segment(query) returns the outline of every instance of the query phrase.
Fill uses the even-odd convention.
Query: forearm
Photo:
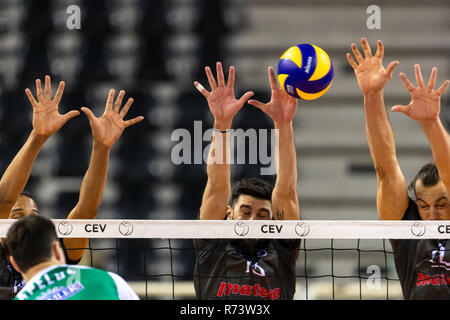
[[[25,187],[31,173],[33,164],[43,146],[47,140],[49,136],[41,136],[36,134],[34,130],[33,130],[24,145],[12,161],[3,175],[0,181],[0,218],[8,218],[11,209],[14,205],[21,193]]]
[[[107,178],[107,172],[109,160],[110,148],[94,141],[93,144],[89,167],[83,179],[81,186],[79,200],[76,206],[68,216],[69,219],[94,219],[100,206]]]
[[[421,122],[421,125],[429,141],[433,156],[435,162],[439,172],[439,175],[444,184],[450,192],[450,137],[448,133],[438,117],[435,121]]]
[[[230,185],[230,162],[229,158],[230,154],[229,146],[231,122],[215,122],[208,157],[207,169],[208,181],[213,187],[222,189],[228,185]]]
[[[215,123],[212,137],[208,156],[207,169],[207,176],[208,178],[202,201],[202,205],[200,209],[200,219],[212,219],[214,218],[221,219],[220,215],[224,214],[231,194],[229,148],[230,132],[226,131],[231,127],[231,123],[229,124],[223,125]]]
[[[293,220],[300,219],[300,213],[297,190],[297,161],[292,122],[287,124],[275,124],[276,133],[277,137],[276,141],[277,145],[276,149],[276,160],[277,176],[275,185],[272,196],[272,203],[274,218],[280,220]]]
[[[366,124],[366,131],[368,143],[373,160],[375,168],[378,171],[382,170],[384,172],[396,169],[398,165],[396,155],[395,141],[392,129],[387,115],[382,91],[377,93],[364,95],[364,105]]]
[[[286,124],[279,124],[275,123],[276,137],[277,148],[275,148],[276,164],[277,177],[274,189],[278,193],[287,195],[294,193],[296,194],[297,186],[297,164],[296,153],[292,123]]]

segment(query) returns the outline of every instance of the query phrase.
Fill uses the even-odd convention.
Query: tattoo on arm
[[[278,208],[276,211],[276,214],[275,215],[277,220],[284,220],[284,210],[281,210],[281,212]]]

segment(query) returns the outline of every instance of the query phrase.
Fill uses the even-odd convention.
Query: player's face
[[[270,201],[257,198],[247,195],[240,195],[233,208],[229,208],[227,215],[228,220],[272,220],[272,207]]]
[[[445,186],[442,181],[434,186],[424,186],[420,178],[416,183],[416,192],[417,204],[420,216],[424,220],[450,220],[450,205],[449,196]]]
[[[32,214],[39,214],[38,208],[34,200],[27,196],[21,195],[11,210],[10,214],[9,219],[19,219],[23,217],[28,216]]]

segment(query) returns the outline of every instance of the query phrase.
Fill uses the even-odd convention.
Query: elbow
[[[377,164],[375,164],[374,167],[376,174],[378,179],[381,180],[385,179],[386,175],[386,171],[385,170],[381,165]]]

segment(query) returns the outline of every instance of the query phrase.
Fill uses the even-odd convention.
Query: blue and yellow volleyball
[[[278,73],[277,78],[282,88],[289,94],[297,99],[312,100],[319,98],[328,91],[332,84],[333,78],[333,65],[328,55],[324,50],[317,46],[312,44],[301,44],[293,46],[286,50],[280,58],[278,65]]]

